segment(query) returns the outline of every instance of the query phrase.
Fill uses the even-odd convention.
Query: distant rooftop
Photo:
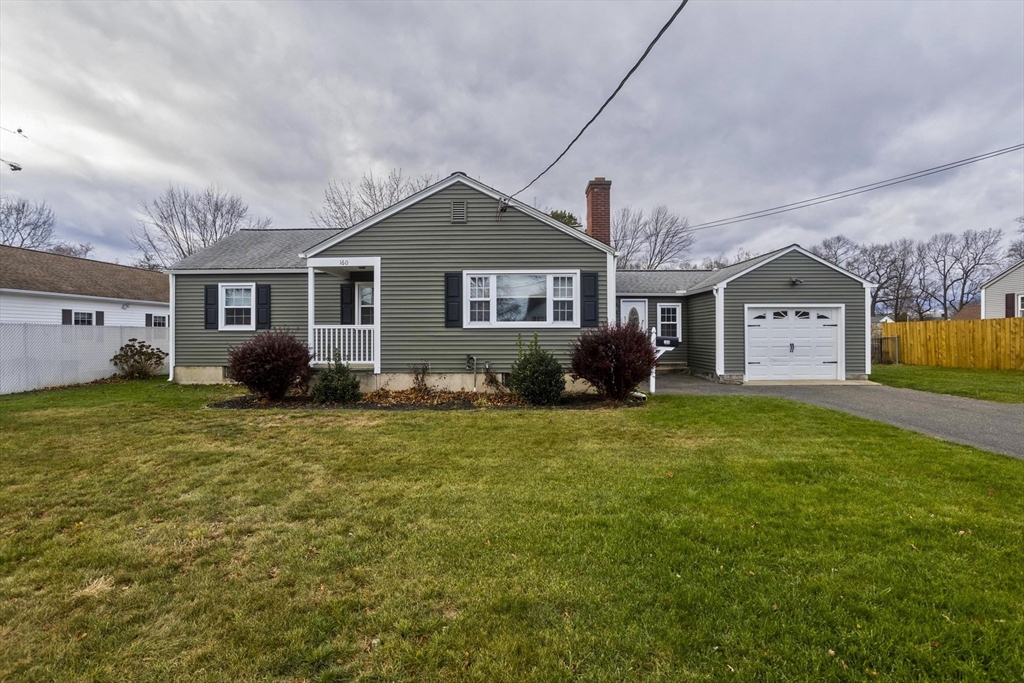
[[[146,301],[169,302],[169,278],[163,273],[100,261],[8,246],[0,245],[0,289],[7,289],[80,295]]]

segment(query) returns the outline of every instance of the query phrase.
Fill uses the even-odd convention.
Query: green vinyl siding
[[[315,276],[315,298],[314,317],[316,325],[340,325],[341,315],[340,311],[341,291],[341,284],[348,281],[329,273],[317,272]]]
[[[537,329],[543,347],[555,352],[564,366],[568,368],[568,347],[581,331],[577,328],[446,328],[444,324],[444,273],[471,270],[564,270],[597,271],[599,284],[599,318],[607,318],[607,253],[512,208],[496,221],[497,201],[462,184],[455,184],[315,255],[319,257],[381,257],[381,285],[377,296],[381,319],[381,371],[405,373],[413,363],[429,362],[433,372],[466,372],[466,355],[476,355],[478,362],[489,361],[496,372],[506,372],[517,357],[516,340],[518,333],[527,341]],[[454,224],[450,221],[451,201],[467,201],[468,222]]]
[[[705,374],[715,374],[716,370],[715,339],[715,299],[712,291],[686,297],[686,305],[687,333],[686,338],[689,366],[693,369]]]
[[[745,366],[744,328],[744,304],[761,304],[818,305],[845,304],[845,361],[847,374],[863,374],[865,370],[865,291],[862,283],[797,251],[791,251],[726,284],[724,303],[724,331],[725,375],[743,375]],[[792,282],[795,277],[803,281],[795,287]]]
[[[201,275],[176,274],[174,278],[174,310],[172,318],[174,329],[175,366],[202,367],[227,366],[227,349],[245,342],[257,332],[208,330],[204,328],[204,287],[209,284],[244,283],[266,284],[271,286],[271,324],[273,328],[290,330],[298,338],[305,341],[308,335],[307,275],[303,273],[264,273],[254,272],[249,274]]]

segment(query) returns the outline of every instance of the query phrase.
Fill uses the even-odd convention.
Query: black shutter
[[[581,304],[582,310],[581,323],[581,327],[597,327],[599,323],[598,272],[581,272]]]
[[[73,314],[72,309],[62,309],[62,325],[73,325]]]
[[[104,311],[95,311],[95,326],[104,326]]]
[[[1015,293],[1007,293],[1005,296],[1005,318],[1012,318],[1016,316],[1016,303],[1015,299],[1016,297]]]
[[[341,283],[340,325],[355,325],[355,292],[353,283]]]
[[[271,323],[270,313],[271,289],[271,285],[256,285],[256,329],[270,329]]]
[[[145,314],[145,327],[153,327],[153,314]]]
[[[445,319],[445,327],[454,328],[462,327],[462,273],[460,272],[453,272],[449,273],[445,273]]]
[[[204,329],[219,329],[218,318],[218,285],[205,285],[204,312]]]

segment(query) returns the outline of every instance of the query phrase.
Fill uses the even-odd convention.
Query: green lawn
[[[658,397],[647,407],[612,411],[337,412],[295,411],[235,412],[205,409],[206,403],[238,392],[226,387],[177,387],[157,381],[84,387],[0,398],[0,680],[59,681],[435,680],[510,681],[710,681],[1019,680],[1024,667],[1024,514],[1024,463],[823,409],[757,397]]]
[[[890,386],[1006,403],[1024,403],[1024,371],[1002,370],[979,370],[964,368],[953,368],[906,365],[876,365],[872,366],[871,380]]]

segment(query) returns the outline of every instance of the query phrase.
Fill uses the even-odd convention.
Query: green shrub
[[[308,385],[311,372],[310,364],[312,356],[307,345],[285,331],[268,331],[255,335],[243,344],[228,351],[230,377],[243,385],[253,393],[270,400],[280,400],[293,386],[303,389]]]
[[[350,403],[358,401],[361,397],[360,385],[358,379],[347,364],[342,363],[339,352],[335,352],[334,360],[329,366],[318,374],[311,391],[312,400],[316,403]]]
[[[117,368],[119,376],[126,379],[146,379],[155,376],[162,367],[164,360],[169,355],[160,349],[154,347],[143,341],[131,338],[128,343],[122,346],[117,354],[111,359],[111,363]]]
[[[525,348],[520,334],[517,342],[519,353],[518,360],[513,364],[508,380],[509,388],[527,402],[534,405],[549,405],[557,402],[565,388],[565,378],[563,369],[553,354],[541,348],[538,335],[534,333],[533,339]]]

